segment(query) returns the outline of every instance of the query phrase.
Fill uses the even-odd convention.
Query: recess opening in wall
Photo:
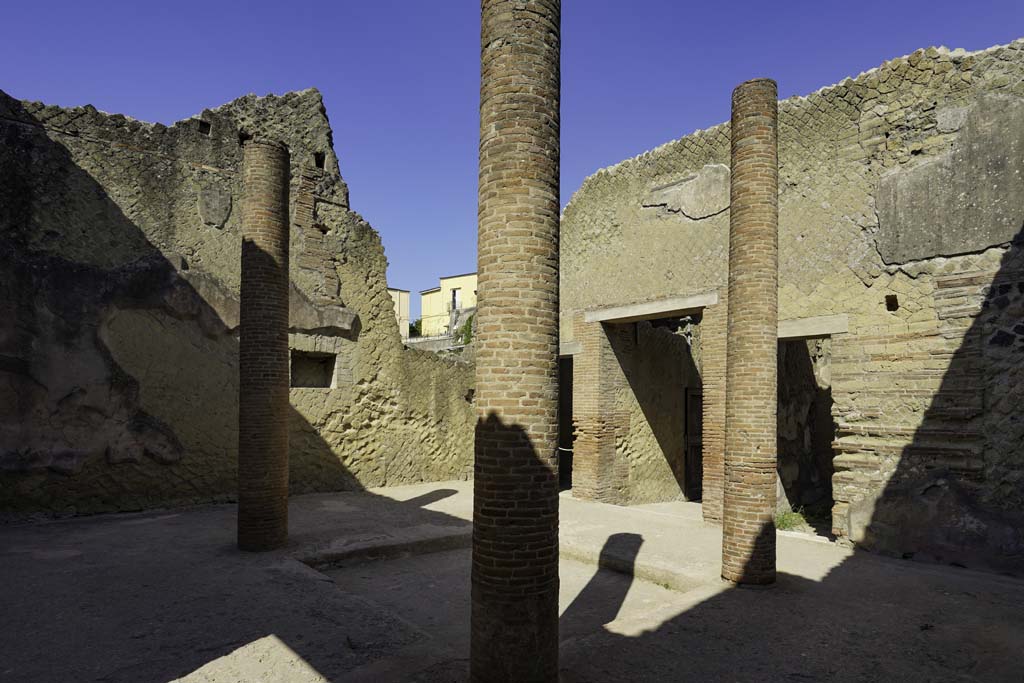
[[[200,134],[208,136],[211,134],[212,127],[210,122],[203,120],[199,120],[198,125],[198,129]]]
[[[304,388],[331,388],[333,383],[336,355],[329,353],[291,350],[291,387]]]
[[[893,312],[899,310],[899,306],[898,295],[893,294],[885,296],[885,303],[887,311]]]
[[[326,157],[325,152],[314,152],[314,161],[316,168],[321,169],[325,169]]]

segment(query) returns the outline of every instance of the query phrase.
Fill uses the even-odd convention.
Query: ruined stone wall
[[[833,526],[837,536],[890,552],[952,558],[968,555],[994,563],[1018,561],[1024,542],[1014,512],[1024,490],[1024,423],[1019,416],[1024,329],[1021,312],[1022,277],[1018,241],[1024,216],[1024,40],[976,53],[929,48],[806,96],[779,102],[779,316],[782,321],[824,315],[845,315],[848,332],[832,334],[832,394],[836,424]],[[573,322],[587,309],[718,290],[720,303],[705,310],[704,321],[719,319],[727,273],[729,125],[725,124],[692,134],[604,170],[587,179],[565,209],[562,224],[562,341],[571,342],[577,334]],[[717,472],[707,470],[721,464],[719,410],[709,396],[720,396],[723,368],[713,362],[725,344],[722,328],[703,330],[705,413],[705,513],[710,520],[718,518]]]
[[[309,90],[277,97],[248,96],[168,127],[103,113],[91,107],[67,109],[0,97],[0,509],[16,511],[93,512],[234,498],[237,439],[237,346],[242,138],[259,135],[283,141],[291,150],[291,346],[294,351],[337,354],[329,388],[291,389],[292,492],[298,492],[468,476],[472,449],[471,371],[420,353],[403,351],[385,284],[385,260],[379,237],[350,207],[333,149],[332,134],[319,92]]]
[[[326,454],[325,445],[347,475],[368,487],[423,481],[471,478],[472,471],[473,432],[475,421],[472,406],[474,380],[472,366],[428,352],[403,348],[393,311],[393,304],[384,286],[387,263],[378,234],[359,215],[346,210],[332,229],[345,236],[338,248],[337,272],[346,306],[359,313],[360,329],[346,361],[350,379],[329,392],[317,389],[292,389],[292,406],[303,419],[293,426],[291,447],[294,475],[296,466],[311,472],[305,485],[292,484],[293,491],[319,490],[318,480],[337,467]],[[308,343],[322,339],[315,336]]]

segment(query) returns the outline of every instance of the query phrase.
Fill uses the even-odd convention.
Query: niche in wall
[[[329,353],[300,351],[292,349],[291,354],[291,379],[290,386],[298,388],[332,388],[335,371],[336,354]]]

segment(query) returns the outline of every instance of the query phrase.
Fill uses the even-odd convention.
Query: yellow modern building
[[[445,335],[451,332],[449,328],[452,312],[477,307],[477,274],[474,272],[440,278],[438,287],[421,291],[421,333],[423,337]]]
[[[393,300],[395,313],[398,324],[401,337],[405,341],[409,336],[410,310],[410,291],[389,287],[387,291]]]

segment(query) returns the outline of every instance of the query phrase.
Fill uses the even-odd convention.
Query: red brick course
[[[288,323],[289,319],[289,150],[281,144],[266,141],[247,141],[243,150],[242,251],[241,262],[239,372],[238,541],[242,550],[263,551],[283,546],[287,540],[289,381]]]
[[[559,163],[560,3],[556,0],[482,0],[478,276],[476,399],[478,419],[475,453],[471,674],[473,681],[556,681],[558,673],[558,544],[557,420]]]
[[[775,527],[777,435],[778,218],[777,95],[776,83],[765,78],[743,83],[733,91],[731,134],[731,187],[728,304],[728,335],[726,373],[725,470],[722,578],[738,583],[763,585],[775,582]]]

